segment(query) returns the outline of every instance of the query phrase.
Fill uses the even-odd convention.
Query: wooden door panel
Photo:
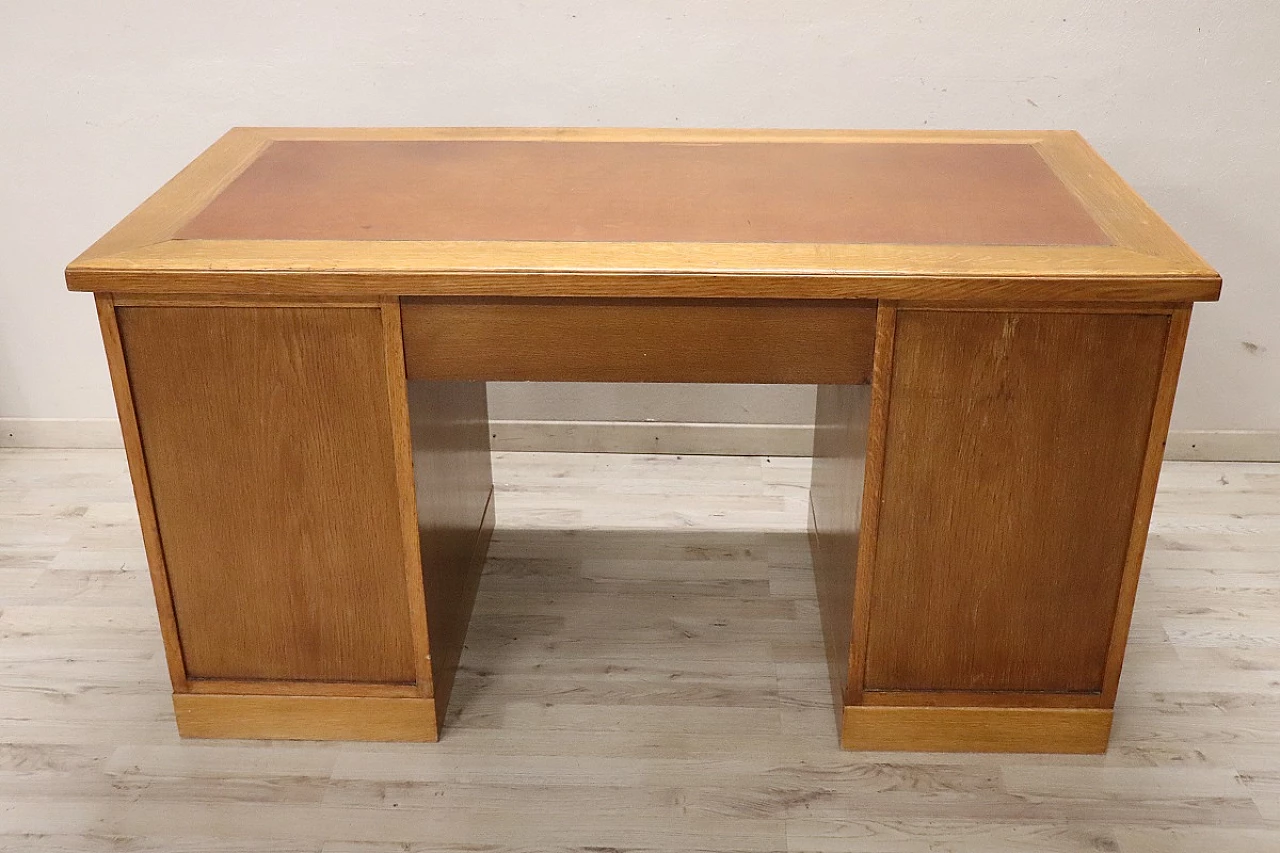
[[[1168,315],[901,310],[898,314],[890,393],[881,514],[872,592],[864,685],[866,690],[1100,692],[1169,324]]]
[[[119,307],[118,318],[188,678],[414,682],[415,674],[398,510],[382,323],[378,308],[222,307]]]

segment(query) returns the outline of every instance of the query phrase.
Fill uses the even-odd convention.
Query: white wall
[[[231,125],[578,125],[905,128],[1078,128],[1226,278],[1223,302],[1197,308],[1173,426],[1184,429],[1280,429],[1280,288],[1271,286],[1280,267],[1280,4],[1272,0],[923,0],[782,0],[723,2],[307,2],[74,2],[6,0],[0,10],[0,417],[105,418],[114,413],[90,297],[64,292],[63,265]],[[805,389],[571,388],[495,388],[494,416],[800,422],[811,416]]]

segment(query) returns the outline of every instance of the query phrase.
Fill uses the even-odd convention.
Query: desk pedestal
[[[1187,323],[1187,311],[1089,312],[1083,309],[899,309],[883,306],[879,312],[872,388],[820,388],[811,504],[813,553],[843,744],[847,749],[1100,752],[1105,750]]]
[[[845,748],[1094,752],[1105,749],[1189,308],[954,308],[805,300],[472,300],[399,302],[102,296],[97,299],[144,533],[182,735],[201,737],[434,740],[443,720],[494,519],[484,378],[819,382],[812,502],[813,553],[842,741]],[[502,334],[446,337],[462,323],[479,323]],[[712,338],[682,333],[679,319],[722,331]]]
[[[406,383],[398,301],[355,303],[141,300],[130,303],[100,296],[99,309],[139,507],[171,676],[179,730],[184,736],[312,739],[435,740],[446,709],[493,521],[486,400],[483,382]]]

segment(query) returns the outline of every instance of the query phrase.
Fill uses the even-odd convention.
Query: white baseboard
[[[1195,461],[1280,462],[1280,430],[1181,430],[1170,432],[1166,445],[1165,458],[1170,460]]]
[[[492,445],[495,450],[530,451],[646,453],[704,455],[809,456],[812,451],[813,428],[808,425],[762,424],[578,421],[508,421],[492,421]],[[1235,461],[1280,462],[1280,430],[1171,430],[1166,446],[1165,458],[1172,461]]]
[[[602,452],[693,455],[807,456],[812,453],[813,427],[808,425],[594,421],[534,421],[507,420],[491,422],[491,445],[494,450],[517,451]]]
[[[0,418],[0,447],[82,449],[124,448],[119,422],[114,418]]]
[[[811,453],[813,429],[807,425],[651,422],[498,420],[491,422],[492,448],[500,451],[604,452],[697,455],[806,456]],[[88,419],[0,418],[0,447],[47,448],[121,448],[123,443],[116,419]],[[1280,430],[1186,430],[1170,432],[1165,459],[1183,461],[1239,461],[1280,462]]]

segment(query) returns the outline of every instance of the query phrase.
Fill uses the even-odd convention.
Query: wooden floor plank
[[[0,450],[0,850],[291,851],[326,853],[571,850],[834,851],[1253,851],[1280,846],[1280,465],[1172,462],[1164,467],[1109,752],[1101,756],[842,753],[838,749],[805,531],[808,463],[796,459],[495,453],[498,522],[443,739],[439,744],[181,741],[176,735],[163,658],[124,458],[120,451]]]

